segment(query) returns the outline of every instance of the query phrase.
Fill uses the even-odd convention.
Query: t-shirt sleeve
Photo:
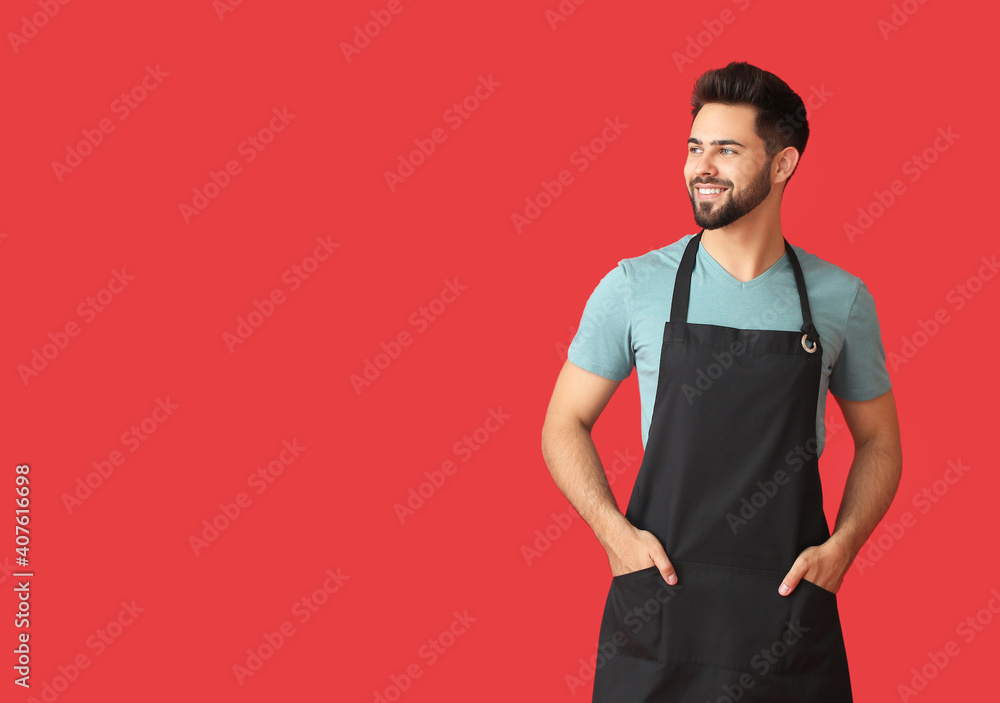
[[[630,303],[627,272],[624,265],[620,261],[618,266],[603,277],[588,299],[577,331],[567,351],[567,358],[577,366],[611,380],[623,380],[629,376],[635,362],[631,339],[631,326]]]
[[[865,284],[861,280],[848,316],[843,347],[839,356],[832,369],[830,379],[830,393],[845,400],[861,401],[873,399],[889,391],[892,387],[887,367],[874,300]]]

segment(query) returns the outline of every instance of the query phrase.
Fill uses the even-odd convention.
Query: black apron
[[[646,448],[626,513],[628,521],[658,537],[678,575],[678,585],[668,586],[655,566],[612,578],[601,623],[593,699],[594,703],[847,703],[853,700],[836,595],[803,579],[789,596],[780,596],[778,586],[800,552],[829,538],[818,471],[816,421],[823,353],[811,317],[803,275],[797,257],[786,240],[785,248],[794,272],[804,322],[800,331],[747,330],[687,322],[691,278],[701,237],[701,232],[687,244],[676,276],[669,321],[665,323],[656,394]]]

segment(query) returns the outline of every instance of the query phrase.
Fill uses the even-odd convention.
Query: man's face
[[[692,124],[685,175],[696,222],[703,229],[719,229],[736,221],[753,210],[765,200],[771,192],[771,166],[774,158],[766,155],[763,141],[755,132],[756,109],[750,106],[732,106],[709,102],[703,106]],[[699,190],[699,188],[722,188],[721,192]]]

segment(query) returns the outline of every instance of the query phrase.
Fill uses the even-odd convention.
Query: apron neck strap
[[[671,306],[670,322],[686,322],[690,296],[690,286],[698,249],[704,229],[690,240],[682,256],[676,276]],[[819,336],[813,324],[803,274],[796,254],[787,240],[783,240],[788,257],[792,266],[799,297],[803,323],[801,331],[806,334],[809,340],[815,343]]]
[[[789,243],[784,239],[785,248],[792,266],[798,291],[803,322],[801,331],[806,334],[808,340],[815,344],[819,337],[818,333],[813,324],[809,302],[802,271],[797,256]]]
[[[697,251],[704,228],[691,239],[685,249],[676,274],[671,306],[670,322],[687,323],[687,314],[689,305],[691,277],[695,263]]]

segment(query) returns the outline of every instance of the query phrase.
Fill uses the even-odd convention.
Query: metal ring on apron
[[[806,352],[810,353],[814,353],[818,347],[814,341],[811,348],[805,345],[809,334],[803,334],[801,341],[802,346]]]

